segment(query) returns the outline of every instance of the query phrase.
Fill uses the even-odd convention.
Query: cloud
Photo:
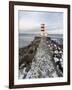
[[[19,11],[18,17],[19,23],[19,32],[26,32],[24,33],[29,32],[33,32],[31,33],[35,32],[35,33],[40,31],[40,26],[43,22],[45,24],[45,28],[47,32],[54,33],[63,33],[63,13],[59,12],[60,13],[54,12],[39,12],[35,11],[37,12],[31,11]]]

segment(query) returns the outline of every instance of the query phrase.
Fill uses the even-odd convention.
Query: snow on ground
[[[30,66],[29,72],[26,67],[25,67],[21,69],[20,68],[19,75],[19,79],[34,78],[43,78],[58,77],[62,77],[63,73],[63,52],[61,48],[56,44],[52,41],[51,40],[49,41],[50,40],[47,41],[45,37],[42,37],[38,48],[37,49],[36,53],[34,57]],[[20,66],[22,67],[25,65],[23,64]]]
[[[36,54],[32,63],[31,68],[27,74],[26,78],[40,78],[53,77],[58,77],[58,75],[54,65],[51,59],[50,50],[49,52],[48,47],[46,43],[46,39],[43,37],[41,40],[41,41],[37,50]]]

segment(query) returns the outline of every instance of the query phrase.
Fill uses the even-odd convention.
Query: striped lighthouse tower
[[[41,36],[44,36],[45,30],[45,24],[41,24],[40,30],[41,34],[40,32]]]
[[[46,37],[48,36],[48,34],[45,29],[45,24],[41,24],[40,31],[40,35]]]
[[[44,32],[45,30],[45,24],[41,24],[41,32]]]

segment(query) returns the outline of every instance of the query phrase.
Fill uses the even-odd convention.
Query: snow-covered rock
[[[58,60],[59,62],[59,59],[55,57],[54,58],[55,64]]]
[[[21,69],[19,75],[20,79],[25,78],[46,78],[55,77],[59,77],[61,75],[62,77],[62,73],[60,69],[59,70],[59,65],[56,63],[60,61],[62,68],[63,66],[63,54],[62,56],[63,53],[60,47],[56,44],[50,41],[48,42],[45,37],[42,37],[36,52],[33,59],[32,58],[32,63],[30,65],[30,69],[27,70],[27,67],[24,67],[24,64],[23,64],[20,66],[25,68],[22,68],[22,71]],[[58,58],[60,54],[62,55],[60,56],[62,57]],[[54,56],[51,55],[55,54],[54,55]]]
[[[42,38],[38,48],[36,54],[34,58],[35,59],[32,63],[31,68],[27,74],[26,78],[39,78],[52,77],[58,77],[57,70],[56,72],[55,67],[51,59],[51,57],[50,52],[46,43],[45,38]]]

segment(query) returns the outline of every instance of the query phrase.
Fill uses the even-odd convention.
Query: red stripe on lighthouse
[[[45,30],[40,30],[43,31]]]
[[[45,31],[45,24],[41,24],[40,31],[43,32]]]

